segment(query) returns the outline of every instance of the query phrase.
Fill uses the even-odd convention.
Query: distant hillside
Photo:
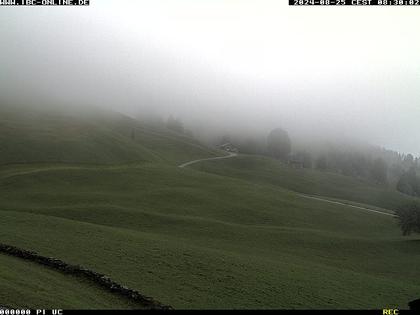
[[[296,192],[346,200],[372,205],[383,208],[393,210],[405,202],[412,200],[411,198],[400,193],[390,186],[377,184],[364,180],[325,171],[320,171],[313,169],[295,169],[274,159],[260,156],[252,156],[242,155],[234,159],[215,161],[207,161],[194,165],[193,168],[210,173],[237,178],[243,179],[257,183],[268,184],[281,187]]]
[[[213,151],[201,145],[194,139],[177,134],[165,129],[148,126],[136,120],[118,113],[92,108],[67,109],[62,107],[16,107],[0,105],[0,165],[27,163],[66,163],[105,164],[139,162],[141,161],[178,163],[192,159],[217,155]]]

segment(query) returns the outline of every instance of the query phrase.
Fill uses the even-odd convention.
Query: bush
[[[402,206],[398,209],[396,211],[397,218],[402,231],[403,235],[409,235],[413,232],[420,233],[420,204],[417,202],[411,202],[413,203],[406,204]]]
[[[419,196],[420,194],[420,178],[418,177],[414,168],[411,168],[411,169],[402,175],[397,184],[397,190],[405,194],[413,196]]]

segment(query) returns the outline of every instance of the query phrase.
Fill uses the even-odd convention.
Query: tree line
[[[409,196],[420,197],[420,158],[416,158],[411,154],[405,154],[372,146],[368,146],[361,150],[355,150],[351,147],[345,150],[333,145],[316,152],[306,149],[293,150],[292,141],[287,131],[281,128],[277,128],[269,132],[265,140],[253,138],[234,137],[229,135],[222,136],[218,141],[218,145],[229,143],[235,146],[240,153],[254,155],[265,155],[279,160],[285,163],[296,163],[303,168],[334,172],[344,175],[369,180],[382,185],[392,185],[400,192]],[[420,233],[420,204],[417,200],[401,206],[395,212],[403,235],[409,235],[413,233]],[[185,129],[182,121],[169,116],[165,127],[175,132],[192,136],[191,132]]]
[[[308,148],[294,149],[288,132],[282,128],[275,128],[264,138],[225,135],[219,138],[216,144],[230,143],[236,147],[240,153],[254,155],[262,155],[269,156],[287,163],[291,162],[305,168],[333,172],[348,176],[369,180],[379,184],[385,184],[394,186],[401,193],[412,196],[420,196],[420,157],[415,158],[412,154],[404,154],[394,151],[372,146],[367,146],[357,149],[350,146],[345,150],[334,144],[315,150]],[[183,122],[178,118],[174,118],[171,114],[166,122],[166,128],[178,133],[188,136],[192,136],[192,132],[184,127]]]
[[[420,182],[417,175],[420,166],[420,162],[419,158],[415,158],[410,154],[404,155],[397,152],[372,146],[367,146],[361,149],[355,149],[351,147],[344,150],[338,146],[330,145],[324,148],[317,148],[317,150],[305,149],[294,149],[288,132],[281,128],[276,128],[269,133],[265,139],[259,139],[253,138],[243,139],[226,135],[221,138],[219,143],[224,143],[229,142],[236,146],[240,152],[245,154],[266,155],[280,160],[284,162],[289,162],[298,163],[302,168],[315,169],[333,172],[348,176],[370,180],[380,184],[384,184],[395,185],[400,192],[411,195],[416,195],[420,196]]]

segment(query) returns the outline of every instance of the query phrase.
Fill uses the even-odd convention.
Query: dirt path
[[[187,162],[178,166],[178,167],[183,168],[190,165],[204,161],[218,160],[223,159],[232,158],[237,156],[237,154],[235,153],[228,153],[228,155],[226,156],[210,158],[194,160],[189,162]]]
[[[305,198],[324,202],[339,205],[350,207],[357,209],[388,216],[395,217],[396,217],[394,214],[375,210],[368,208],[349,204],[322,198],[317,196],[312,196],[296,192],[299,196]],[[235,157],[239,154],[233,153],[229,153],[229,155],[221,157],[210,158],[194,160],[183,164],[179,165],[180,169],[190,165],[204,161],[217,160],[231,158]]]
[[[384,212],[363,207],[353,205],[340,202],[336,201],[334,201],[318,197],[311,196],[303,194],[297,194],[301,197],[329,203],[334,204],[350,207],[366,211],[380,214],[393,217],[397,217],[393,214]]]

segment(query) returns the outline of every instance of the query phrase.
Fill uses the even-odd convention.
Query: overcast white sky
[[[172,113],[183,118],[244,127],[269,129],[280,125],[291,131],[322,132],[349,136],[393,149],[420,154],[420,7],[289,7],[285,0],[148,0],[91,0],[91,7],[0,7],[0,96],[14,98],[49,99],[60,102],[111,106],[116,110],[134,113],[139,108],[165,115]]]

